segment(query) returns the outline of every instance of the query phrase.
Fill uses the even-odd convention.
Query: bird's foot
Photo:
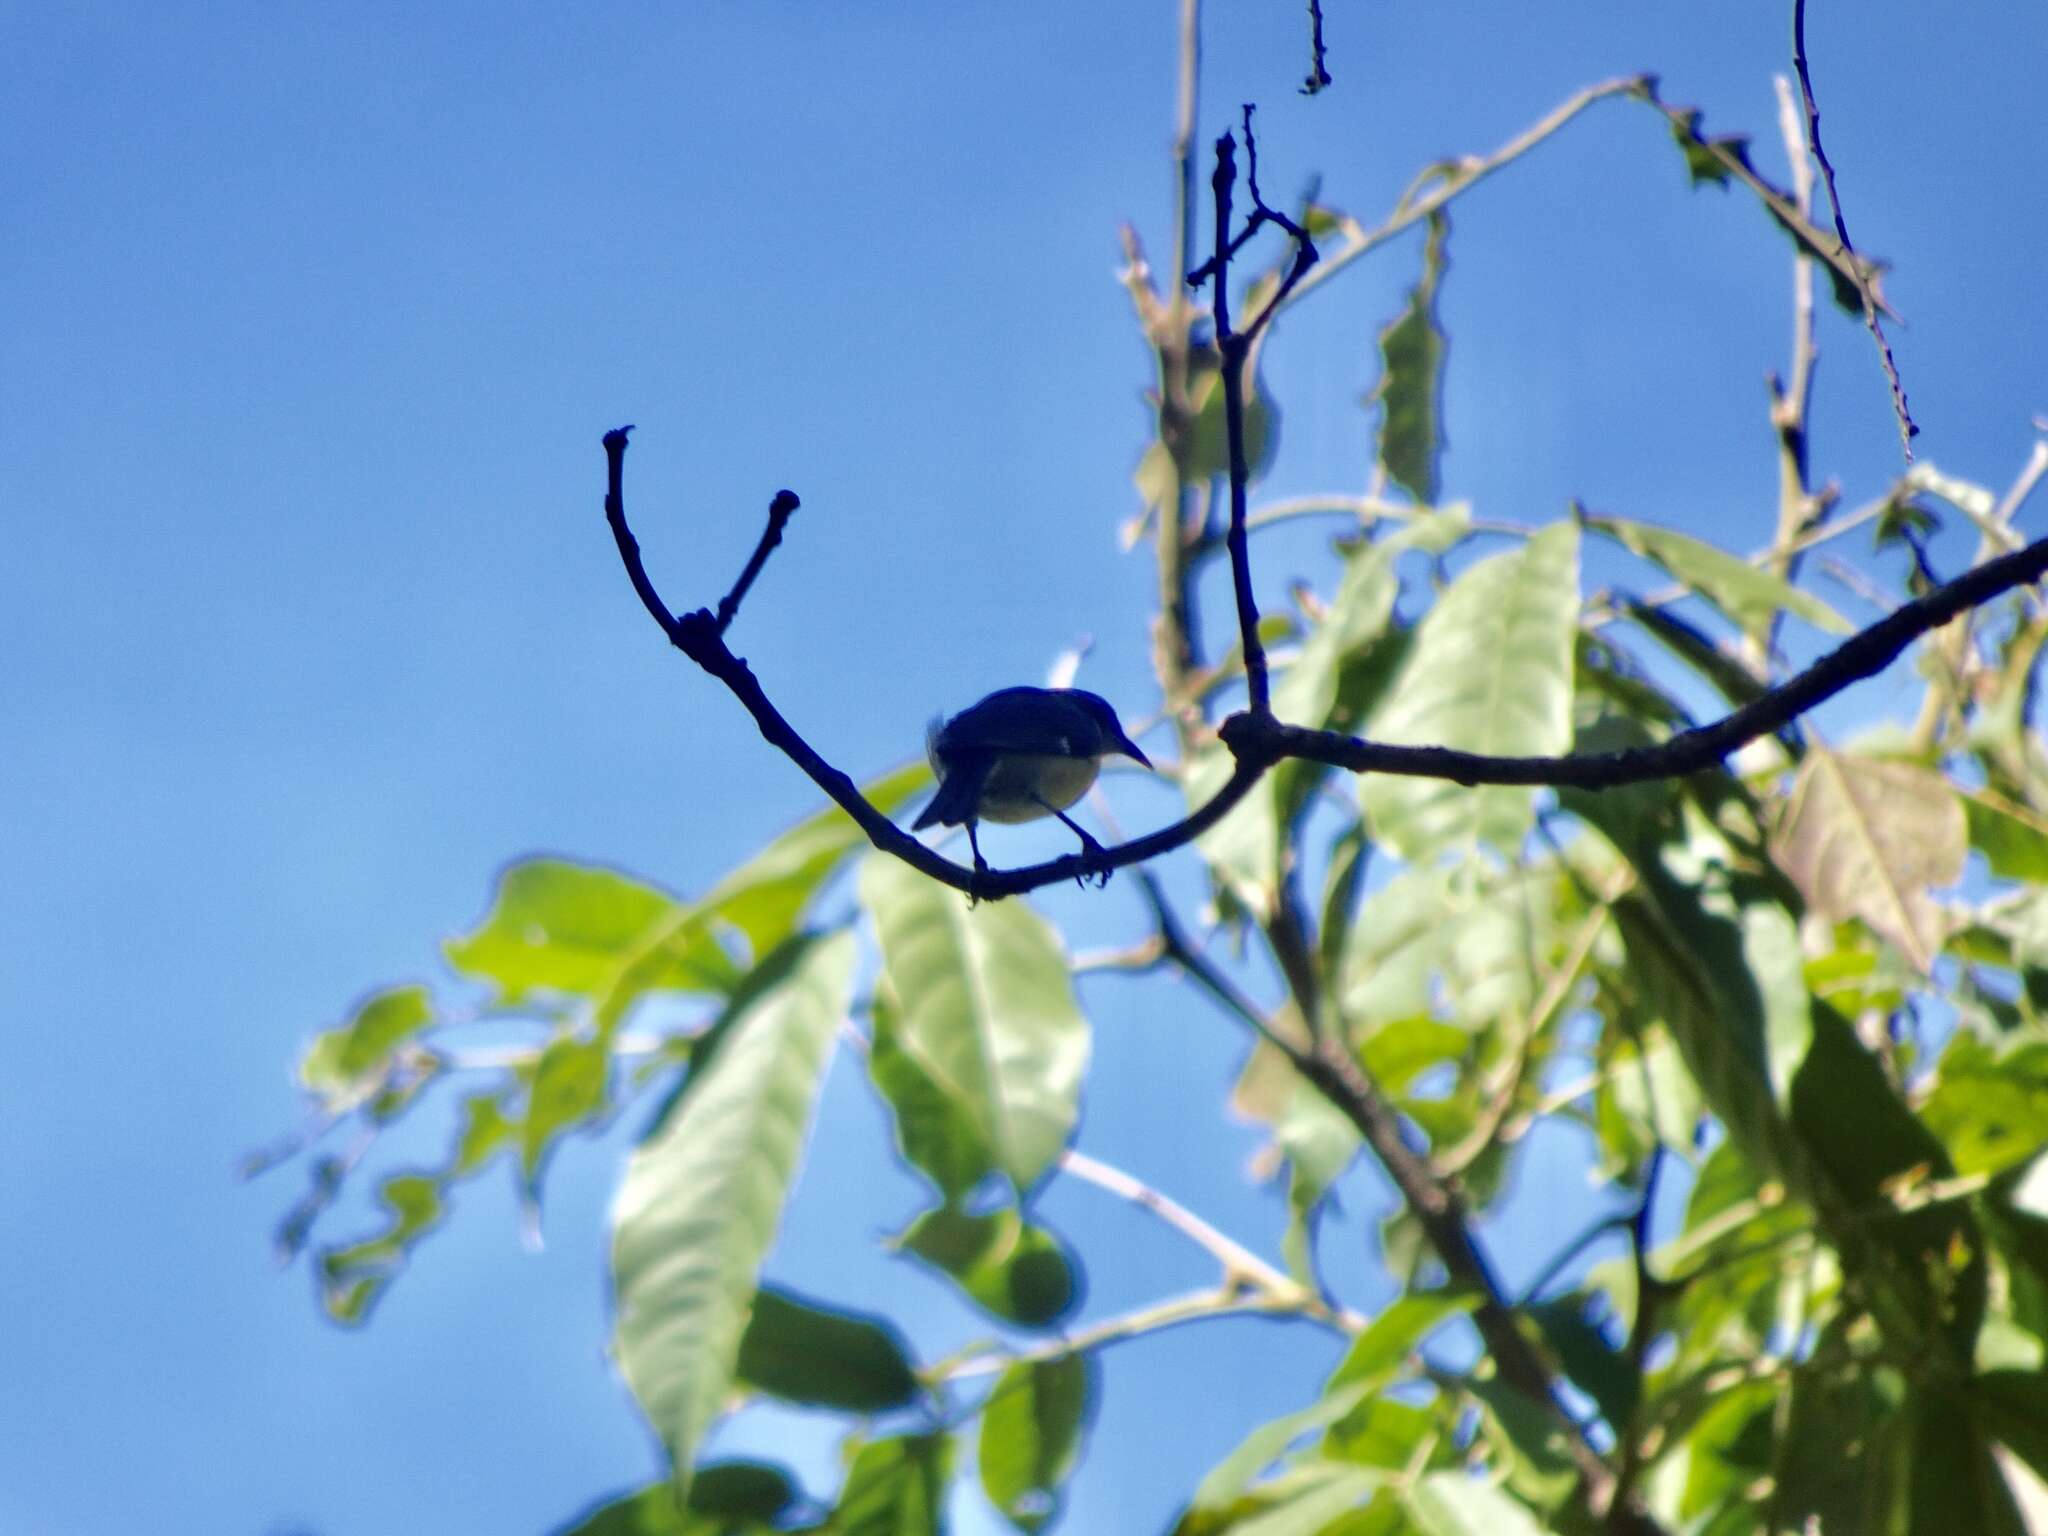
[[[1106,887],[1114,871],[1114,865],[1110,864],[1107,850],[1096,839],[1082,831],[1080,835],[1083,846],[1080,856],[1081,867],[1076,879],[1081,888],[1086,889],[1092,876],[1096,878],[1097,889]]]

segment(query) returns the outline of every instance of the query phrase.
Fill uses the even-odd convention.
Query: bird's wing
[[[935,741],[938,751],[948,754],[977,750],[1001,754],[1067,756],[1096,756],[1104,749],[1101,730],[1084,709],[1054,693],[1035,688],[1015,688],[994,693],[949,720]]]

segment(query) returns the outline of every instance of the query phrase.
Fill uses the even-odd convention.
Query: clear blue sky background
[[[371,983],[433,974],[438,937],[473,922],[503,861],[535,849],[605,860],[695,891],[816,800],[724,694],[667,652],[626,588],[600,518],[602,430],[636,420],[631,495],[654,572],[677,604],[722,591],[779,485],[806,501],[735,639],[814,743],[856,774],[905,758],[931,712],[1042,674],[1057,650],[1094,635],[1086,682],[1146,713],[1146,562],[1115,547],[1144,428],[1146,365],[1113,273],[1120,220],[1167,252],[1173,4],[1140,4],[434,6],[344,14],[274,6],[0,6],[0,997],[1,1530],[20,1536],[113,1532],[538,1533],[659,1463],[604,1355],[603,1223],[624,1134],[557,1159],[543,1254],[522,1252],[507,1180],[477,1186],[361,1334],[320,1322],[303,1271],[276,1273],[267,1242],[294,1175],[238,1185],[235,1158],[294,1123],[294,1054]],[[1458,206],[1444,310],[1452,334],[1447,489],[1485,515],[1542,521],[1573,497],[1748,549],[1769,532],[1774,480],[1762,377],[1786,358],[1789,247],[1740,194],[1691,190],[1658,121],[1612,103]],[[1826,131],[1858,244],[1893,261],[1899,362],[1936,463],[2002,487],[2048,402],[2048,143],[2039,88],[2048,13],[2005,2],[1821,4],[1811,30]],[[1256,99],[1269,193],[1321,172],[1326,199],[1375,221],[1425,160],[1490,148],[1589,80],[1649,68],[1782,177],[1770,76],[1789,60],[1786,5],[1327,3],[1335,90],[1308,102],[1300,5],[1213,4],[1202,125],[1210,136]],[[1069,1530],[1149,1531],[1254,1419],[1302,1402],[1335,1346],[1310,1331],[1217,1325],[1117,1351]],[[1189,994],[1099,979],[1083,995],[1100,1033],[1081,1141],[1269,1250],[1283,1211],[1242,1173],[1257,1137],[1218,1111],[1241,1044]],[[876,1250],[918,1202],[911,1180],[878,1172],[882,1119],[858,1072],[842,1061],[772,1275],[909,1319],[928,1349],[976,1328],[940,1287]],[[1271,345],[1286,440],[1267,493],[1356,488],[1366,473],[1373,334],[1415,274],[1408,240],[1354,271]],[[1882,380],[1860,327],[1824,313],[1815,465],[1858,501],[1899,467]],[[1045,1211],[1096,1263],[1090,1316],[1205,1280],[1205,1260],[1091,1190],[1053,1189]],[[1590,1192],[1567,1170],[1491,1234],[1505,1271],[1524,1280]],[[1077,947],[1135,936],[1143,922],[1133,886],[1044,899]],[[1365,1305],[1373,1185],[1357,1174],[1324,1249],[1332,1280]],[[827,1487],[826,1429],[775,1417],[724,1441],[781,1450]],[[1307,536],[1262,555],[1263,590],[1328,572]],[[1128,821],[1165,814],[1165,795],[1129,792]],[[1017,832],[999,858],[1053,846]],[[432,1156],[431,1129],[393,1150]]]

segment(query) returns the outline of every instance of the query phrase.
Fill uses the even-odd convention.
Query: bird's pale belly
[[[1099,760],[1093,757],[1035,756],[998,757],[985,780],[979,811],[979,819],[1011,825],[1045,817],[1051,809],[1066,810],[1083,796],[1098,776]]]

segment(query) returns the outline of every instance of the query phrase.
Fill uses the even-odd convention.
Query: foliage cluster
[[[661,1108],[622,1176],[612,1237],[615,1355],[675,1474],[573,1521],[574,1533],[938,1532],[953,1479],[967,1473],[1020,1531],[1054,1524],[1120,1339],[1205,1317],[1268,1313],[1342,1333],[1349,1347],[1313,1402],[1249,1434],[1187,1497],[1178,1536],[1451,1536],[1555,1530],[2015,1532],[2042,1528],[2048,1411],[2048,763],[2029,708],[2048,612],[2031,590],[1954,621],[1922,646],[1900,724],[1848,745],[1790,728],[1710,772],[1595,794],[1342,774],[1290,760],[1196,844],[1218,929],[1260,948],[1287,990],[1272,1004],[1248,996],[1142,870],[1158,932],[1108,965],[1191,976],[1253,1042],[1235,1104],[1269,1122],[1294,1221],[1281,1260],[1269,1263],[1123,1175],[1071,1152],[1090,1043],[1062,936],[1020,900],[975,905],[880,852],[835,808],[794,827],[703,894],[682,898],[615,871],[549,859],[511,867],[483,921],[445,951],[487,1016],[545,1023],[546,1043],[483,1060],[439,1043],[452,1012],[419,986],[381,991],[309,1048],[301,1075],[325,1122],[360,1128],[345,1152],[321,1153],[279,1239],[311,1255],[330,1316],[361,1323],[467,1180],[509,1164],[534,1204],[560,1143],[640,1102]],[[1918,465],[1856,512],[1811,485],[1803,419],[1811,352],[1778,393],[1775,444],[1785,470],[1778,538],[1748,559],[1655,524],[1582,511],[1534,529],[1485,520],[1442,497],[1440,408],[1450,201],[1599,99],[1630,97],[1661,114],[1692,178],[1746,186],[1851,309],[1874,303],[1874,270],[1810,221],[1810,183],[1768,184],[1745,149],[1635,80],[1593,88],[1499,155],[1431,167],[1381,227],[1317,205],[1301,221],[1329,253],[1292,304],[1403,228],[1423,227],[1419,279],[1380,339],[1378,471],[1369,491],[1253,509],[1251,528],[1311,515],[1342,521],[1322,590],[1263,620],[1280,719],[1387,740],[1531,757],[1652,743],[1691,723],[1686,697],[1743,705],[1771,686],[1785,622],[1839,636],[1852,626],[1799,576],[1852,529],[1871,531],[1910,594],[1933,582],[1927,536],[1943,519],[1975,525],[1981,561],[2017,546],[2012,523],[2048,452],[2004,495]],[[989,1344],[923,1361],[893,1324],[760,1284],[829,1056],[856,1049],[932,1202],[894,1241],[988,1315]],[[1231,456],[1218,351],[1179,281],[1157,286],[1133,238],[1126,281],[1157,370],[1158,431],[1137,472],[1162,593],[1155,625],[1163,707],[1191,804],[1231,771],[1210,719],[1244,679],[1239,651],[1205,664],[1184,597],[1202,563],[1221,555]],[[1547,1283],[1506,1298],[1483,1260],[1443,1250],[1502,1197],[1531,1128],[1555,1119],[1579,1127],[1634,1210],[1561,1249]],[[1033,1193],[1063,1177],[1101,1182],[1178,1226],[1219,1260],[1215,1289],[1076,1328],[1082,1258],[1034,1219]],[[1395,1119],[1413,1164],[1381,1242],[1402,1297],[1368,1318],[1324,1290],[1311,1261],[1322,1195],[1361,1152],[1360,1125],[1289,1057],[1330,1052]],[[466,1081],[446,1162],[382,1177],[383,1227],[353,1241],[313,1245],[314,1226],[361,1159],[433,1081]],[[847,1416],[843,1482],[809,1490],[769,1463],[699,1460],[719,1416],[758,1396]],[[1594,539],[1622,547],[1669,584],[1648,594],[1582,591],[1581,552]],[[1475,1317],[1510,1327],[1546,1373],[1535,1392],[1472,1342]],[[1246,359],[1248,480],[1271,459],[1280,414]],[[901,811],[929,781],[919,764],[864,787],[877,808]],[[1684,1179],[1678,1230],[1652,1231],[1659,1181]],[[1249,283],[1240,314],[1279,289],[1279,268]],[[1585,1265],[1583,1248],[1619,1233],[1625,1255]]]

